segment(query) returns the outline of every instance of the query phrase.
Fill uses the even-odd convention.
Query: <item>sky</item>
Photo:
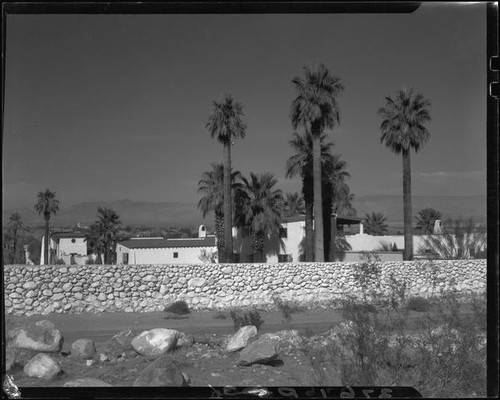
[[[3,208],[33,206],[37,192],[48,188],[55,190],[62,206],[81,202],[123,200],[194,203],[198,202],[197,183],[212,162],[222,162],[223,146],[211,138],[205,127],[213,102],[227,92],[243,105],[247,134],[232,147],[232,167],[247,176],[252,172],[273,172],[283,192],[300,191],[300,178],[285,179],[285,162],[293,153],[289,144],[293,131],[289,116],[290,106],[295,94],[291,78],[303,75],[303,67],[323,63],[344,82],[345,90],[339,97],[341,124],[328,134],[351,174],[348,184],[356,197],[384,194],[402,195],[402,160],[380,143],[380,119],[376,112],[384,103],[384,97],[410,86],[430,100],[432,121],[427,125],[432,139],[417,153],[412,153],[412,195],[485,195],[486,191],[486,4],[424,4],[413,14],[305,14],[61,15],[7,15],[3,147]]]

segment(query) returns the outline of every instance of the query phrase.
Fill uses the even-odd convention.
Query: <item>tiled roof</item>
[[[215,236],[208,236],[202,239],[198,238],[190,239],[146,239],[148,238],[140,239],[132,239],[119,242],[121,245],[130,249],[135,248],[168,248],[191,247],[212,247],[216,245],[215,240]]]
[[[357,217],[351,217],[337,216],[337,224],[342,225],[358,224],[360,223],[362,219]],[[284,218],[283,222],[288,223],[303,221],[305,221],[305,216],[303,215],[298,215],[296,216]]]
[[[55,233],[49,236],[54,239],[69,238],[83,238],[85,237],[85,233],[81,232],[58,232],[60,233]]]

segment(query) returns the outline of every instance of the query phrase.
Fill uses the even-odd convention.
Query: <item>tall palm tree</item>
[[[281,226],[283,196],[281,190],[275,188],[277,180],[272,173],[262,173],[258,175],[254,173],[250,173],[250,181],[243,177],[244,186],[241,192],[239,192],[237,200],[236,225],[248,229],[252,240],[252,247],[254,251],[254,261],[259,262],[265,261],[264,252],[264,241],[267,236],[279,236],[279,230]]]
[[[378,110],[378,114],[382,119],[381,128],[381,143],[385,144],[390,150],[396,154],[402,154],[403,178],[403,192],[404,240],[405,246],[403,254],[403,260],[411,260],[413,256],[412,221],[411,196],[411,175],[410,150],[413,149],[416,153],[429,140],[430,134],[425,125],[431,118],[429,108],[431,102],[419,93],[414,93],[413,89],[402,88],[393,99],[389,95],[385,99],[385,106]]]
[[[283,211],[285,217],[291,217],[304,214],[305,212],[305,205],[303,196],[297,192],[291,193],[286,193],[284,200],[284,204]]]
[[[246,133],[246,125],[243,120],[243,107],[241,103],[234,101],[231,95],[226,95],[219,101],[213,101],[212,111],[206,126],[212,138],[216,137],[219,142],[223,144],[224,156],[224,203],[223,212],[224,216],[225,252],[224,260],[229,263],[233,261],[232,222],[232,217],[231,184],[230,180],[231,174],[231,156],[230,147],[234,138],[244,138]]]
[[[46,191],[42,191],[37,194],[37,202],[34,206],[35,211],[40,215],[43,215],[45,226],[44,254],[44,264],[47,265],[49,264],[49,222],[52,215],[56,215],[59,210],[59,201],[55,197],[55,193],[48,189],[44,190]]]
[[[224,166],[220,163],[211,163],[212,170],[204,172],[201,179],[198,183],[198,193],[204,194],[198,203],[198,207],[202,212],[204,219],[209,212],[214,212],[215,220],[215,227],[217,242],[218,253],[220,262],[225,262],[224,257],[225,248],[224,227],[224,214],[223,210],[224,202]],[[238,170],[231,173],[231,190],[233,197],[237,190],[240,190],[242,186],[241,179],[241,174]]]
[[[102,264],[103,262],[102,258],[102,254],[105,253],[105,243],[103,242],[99,223],[95,223],[90,225],[90,230],[85,236],[84,240],[87,244],[88,247],[92,254],[96,254],[96,264]]]
[[[435,221],[441,219],[441,214],[438,210],[428,207],[427,207],[420,210],[415,218],[416,220],[416,227],[421,229],[421,234],[433,234],[434,230]]]
[[[121,222],[118,214],[113,209],[98,207],[98,218],[96,222],[97,227],[99,233],[98,240],[102,242],[104,249],[104,260],[105,264],[113,264],[113,255],[116,251],[117,235]]]
[[[386,218],[382,213],[374,212],[370,213],[372,214],[365,214],[365,217],[363,221],[364,226],[366,233],[371,235],[378,236],[387,234],[388,227],[386,223]]]
[[[321,178],[321,134],[327,129],[332,129],[340,123],[339,108],[336,97],[343,92],[344,87],[339,77],[331,74],[324,65],[320,64],[314,70],[304,66],[304,78],[296,77],[292,79],[298,96],[293,101],[291,107],[291,115],[292,125],[295,130],[299,126],[303,126],[307,133],[311,133],[313,140],[313,177],[314,199],[315,261],[324,261],[324,255],[322,201]]]

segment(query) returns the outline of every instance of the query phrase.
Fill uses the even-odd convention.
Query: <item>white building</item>
[[[63,260],[67,264],[84,265],[88,258],[87,243],[85,240],[85,231],[82,229],[69,232],[64,232],[54,233],[50,236],[49,247],[49,254],[52,253],[50,263],[53,264],[58,260]],[[45,250],[44,245],[45,238],[43,235],[42,239],[40,265],[44,265],[44,254]]]
[[[198,238],[166,239],[161,237],[133,238],[119,242],[116,249],[117,259],[117,264],[198,264],[203,262],[203,254],[214,255],[217,250],[215,236],[207,236],[205,226],[201,225],[199,228]]]

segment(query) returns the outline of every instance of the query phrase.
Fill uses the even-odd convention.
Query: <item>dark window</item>
[[[292,256],[289,254],[279,254],[278,257],[278,262],[292,262]]]
[[[174,252],[173,254],[173,258],[178,258],[178,252]]]
[[[72,240],[71,238],[71,242],[74,243],[76,242],[76,239],[73,238]]]
[[[126,264],[124,265],[128,264],[129,260],[129,255],[128,253],[124,253],[123,256],[123,264]]]
[[[235,263],[239,263],[240,261],[240,254],[238,253],[233,253],[233,262]]]
[[[285,228],[281,227],[279,231],[279,237],[282,238],[287,238],[287,228]]]

